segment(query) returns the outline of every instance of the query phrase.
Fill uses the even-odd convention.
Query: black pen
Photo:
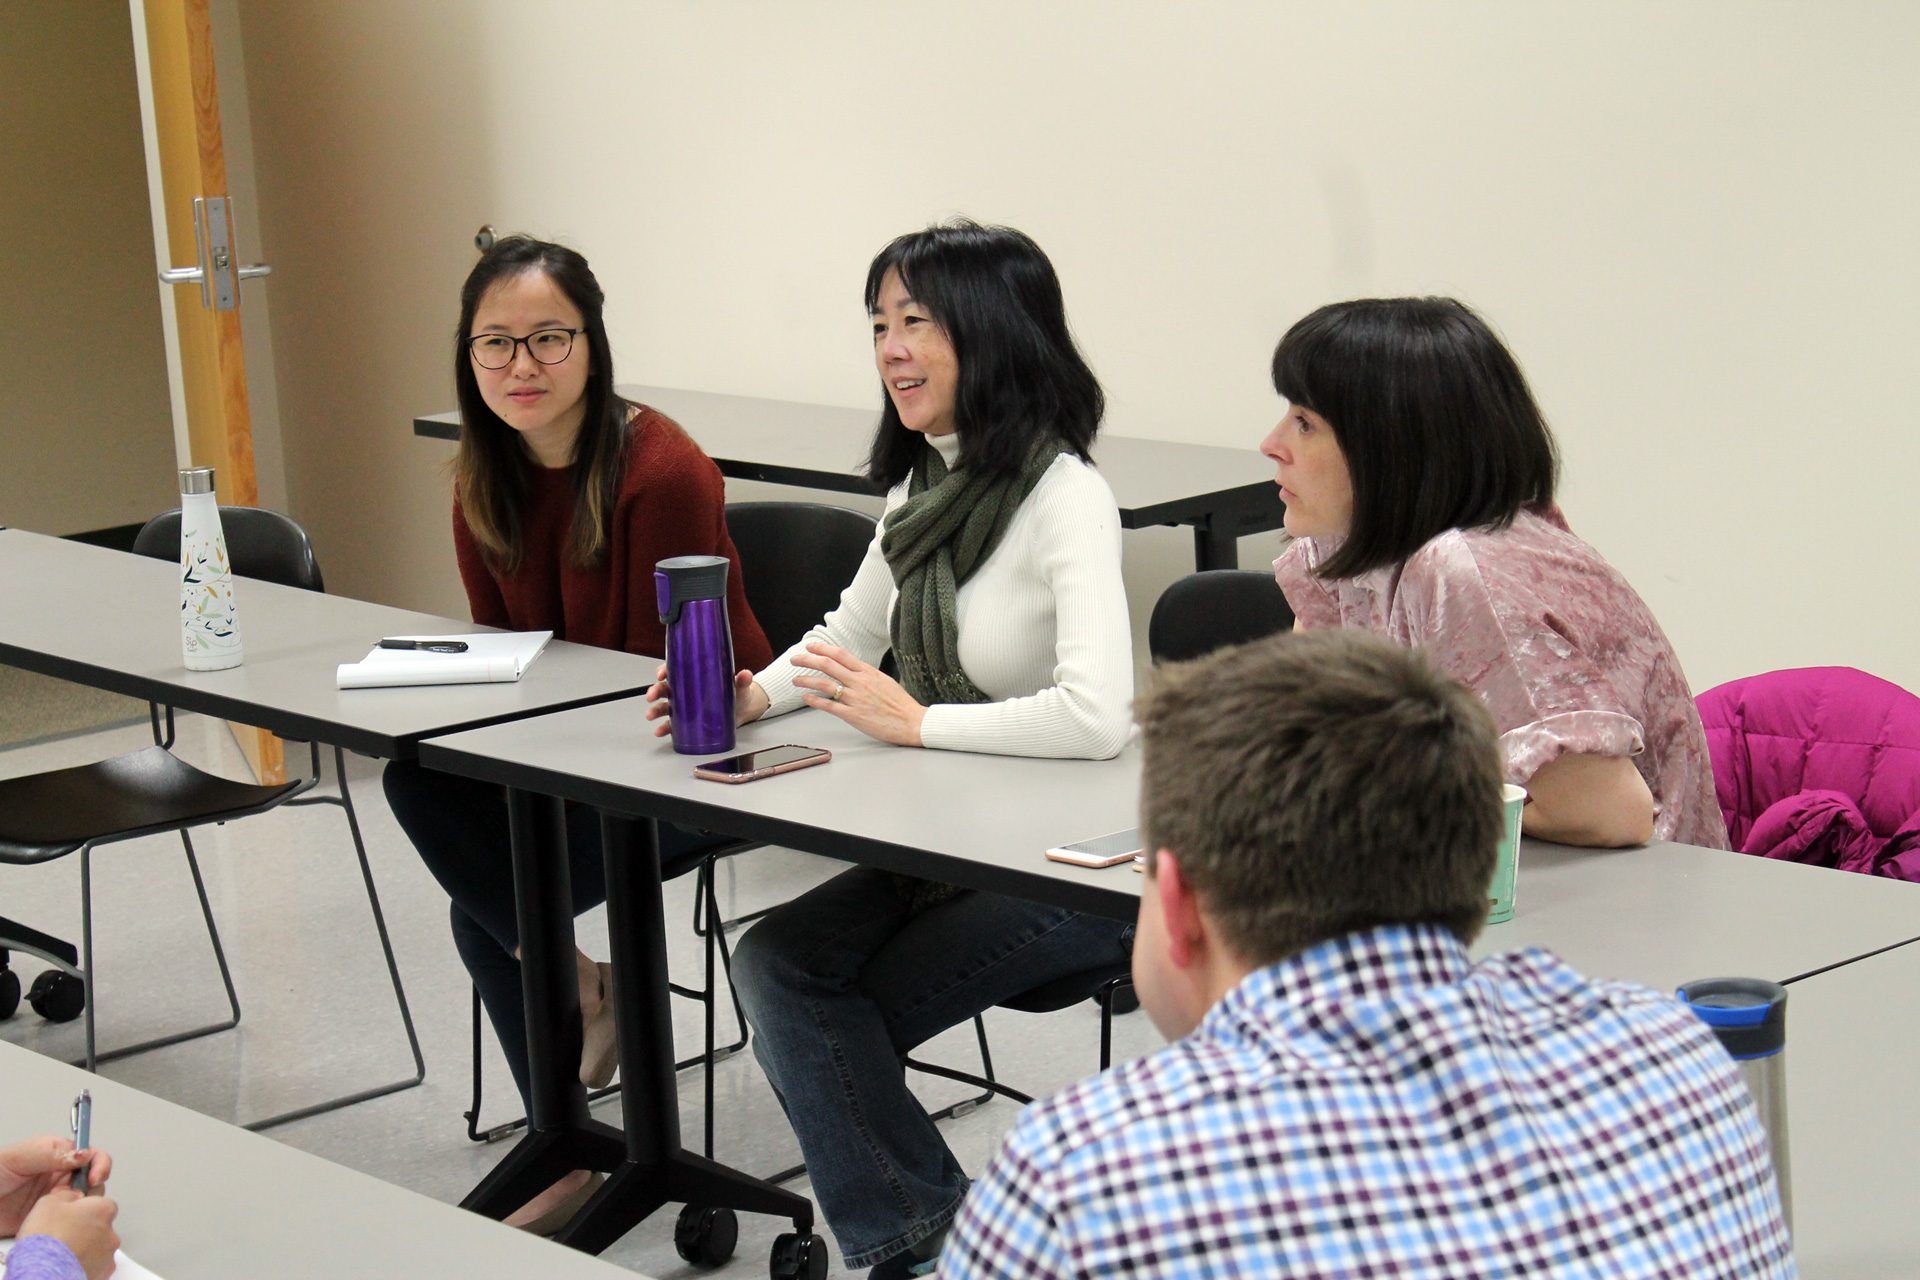
[[[460,641],[407,639],[403,638],[384,638],[379,641],[379,648],[393,650],[412,650],[438,653],[455,654],[467,652],[469,647],[466,642]]]

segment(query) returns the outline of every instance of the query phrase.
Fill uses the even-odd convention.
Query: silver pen
[[[90,1145],[90,1127],[92,1103],[90,1090],[83,1090],[73,1104],[71,1112],[71,1127],[76,1150],[84,1150]],[[84,1165],[72,1173],[70,1184],[71,1189],[83,1193],[87,1192],[88,1165]]]

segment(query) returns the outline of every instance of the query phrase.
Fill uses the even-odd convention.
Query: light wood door
[[[199,260],[194,199],[225,198],[228,194],[211,25],[207,0],[143,0],[152,99],[171,264],[188,266]],[[218,500],[227,505],[257,505],[258,493],[239,310],[206,305],[198,285],[177,285],[172,289],[192,463],[215,468]],[[281,741],[265,730],[234,724],[236,738],[261,782],[276,783],[286,779]]]

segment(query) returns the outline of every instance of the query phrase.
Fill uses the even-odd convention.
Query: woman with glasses
[[[738,557],[725,525],[723,481],[718,469],[675,422],[617,395],[600,287],[582,255],[556,244],[513,236],[496,243],[473,268],[462,290],[454,369],[462,427],[454,474],[453,534],[458,565],[475,623],[515,630],[551,630],[561,639],[648,655],[665,652],[652,577],[657,560],[678,555],[722,555],[732,561],[727,596],[734,649],[742,661],[765,663],[771,649],[744,598]],[[505,802],[499,788],[394,762],[383,779],[395,816],[451,899],[453,938],[498,1035],[524,1103],[528,1090],[526,1038]],[[596,1088],[613,1075],[616,1041],[606,968],[576,953],[585,1036],[580,1078]],[[571,880],[576,914],[605,900],[598,824],[588,809],[568,811]],[[549,1233],[562,1227],[599,1181],[576,1170],[508,1218],[509,1223]],[[669,860],[707,839],[661,825],[662,856]]]
[[[898,237],[872,261],[864,290],[884,399],[867,470],[888,491],[881,528],[835,610],[778,661],[738,678],[741,722],[808,708],[837,717],[878,740],[906,747],[1043,757],[1108,758],[1129,736],[1133,670],[1115,498],[1087,457],[1103,412],[1102,390],[1071,339],[1056,272],[1033,240],[1011,229],[957,222]],[[741,939],[731,970],[754,1033],[753,1046],[798,1136],[816,1197],[850,1267],[872,1267],[874,1276],[921,1274],[939,1248],[969,1181],[903,1078],[899,1055],[980,1011],[1054,980],[1089,975],[1087,994],[1128,956],[1127,926],[1048,905],[861,868],[845,872],[772,912]],[[934,824],[944,808],[991,803],[991,797],[933,792],[911,798]],[[670,714],[665,689],[655,687],[649,715],[663,733]],[[877,665],[890,650],[898,679]]]

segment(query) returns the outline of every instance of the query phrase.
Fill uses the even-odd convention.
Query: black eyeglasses
[[[518,339],[504,334],[481,334],[466,340],[472,357],[477,364],[486,369],[497,370],[507,368],[514,360],[517,347],[524,345],[533,359],[544,366],[562,363],[569,357],[575,336],[587,332],[583,329],[545,329]]]

